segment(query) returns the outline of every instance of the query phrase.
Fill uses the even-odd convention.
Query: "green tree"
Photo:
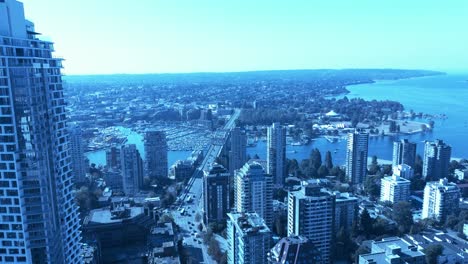
[[[404,234],[410,231],[411,227],[413,224],[413,217],[411,209],[411,204],[407,202],[402,201],[394,204],[393,207],[392,217],[394,221],[398,224],[398,228],[401,234]]]
[[[91,191],[88,187],[84,186],[82,186],[75,194],[75,200],[78,204],[80,207],[80,211],[85,212],[87,212],[93,209],[97,206],[97,201],[98,199],[96,195],[100,192],[98,191]]]
[[[438,263],[437,258],[438,260],[438,256],[442,255],[443,251],[443,246],[439,244],[431,244],[427,246],[423,251],[426,255],[426,263],[429,264],[436,264]]]
[[[318,178],[318,174],[317,169],[313,166],[309,166],[306,171],[306,177],[309,178]]]
[[[364,189],[366,193],[374,199],[380,196],[380,192],[381,188],[380,189],[380,184],[378,183],[379,179],[377,176],[367,176],[364,182]]]
[[[311,166],[315,168],[316,170],[322,165],[322,161],[321,154],[319,150],[320,149],[314,148],[311,153],[310,156],[310,161],[309,166]]]
[[[329,175],[329,172],[326,166],[322,165],[322,167],[321,165],[317,171],[318,176],[319,178],[323,178]]]
[[[372,175],[376,175],[379,170],[380,172],[380,165],[379,167],[377,156],[374,155],[372,158],[372,160],[371,164],[369,168],[369,174]]]
[[[341,167],[337,166],[334,166],[329,172],[330,175],[335,176],[339,179],[340,182],[346,182],[346,173]]]
[[[299,168],[299,164],[297,160],[295,159],[288,160],[290,159],[287,160],[288,168],[288,173],[291,174],[296,175],[297,171],[301,168]]]
[[[418,175],[415,175],[412,179],[411,177],[410,184],[410,190],[414,191],[423,190],[425,186],[425,181],[419,173]]]
[[[334,260],[350,260],[352,259],[351,255],[356,249],[356,244],[352,241],[349,233],[345,231],[344,227],[341,227],[338,231],[336,235],[334,252],[333,257],[334,255]]]
[[[373,232],[373,219],[371,218],[369,213],[367,209],[364,209],[360,215],[359,226],[360,231],[367,237],[369,237]]]
[[[325,165],[328,170],[329,168],[329,170],[333,168],[333,163],[331,153],[330,151],[327,151],[325,157],[324,165]]]

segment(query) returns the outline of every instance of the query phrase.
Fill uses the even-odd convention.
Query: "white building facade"
[[[395,175],[384,177],[381,181],[381,192],[380,201],[384,202],[388,202],[395,203],[402,201],[408,201],[410,196],[410,181],[404,178]]]
[[[423,207],[422,212],[422,219],[430,218],[434,219],[438,221],[445,221],[446,217],[452,213],[456,213],[459,209],[460,190],[455,183],[449,183],[447,179],[440,179],[439,181],[431,182],[426,183],[424,191]]]
[[[362,184],[365,179],[367,175],[367,166],[368,150],[368,146],[369,134],[362,132],[357,131],[353,133],[348,133],[347,141],[346,164],[346,175],[350,183],[354,185],[358,184]]]
[[[237,170],[234,180],[234,211],[241,213],[254,212],[264,219],[266,224],[271,228],[273,223],[273,187],[272,178],[270,175],[266,174],[262,166],[256,162],[248,162],[239,170]]]

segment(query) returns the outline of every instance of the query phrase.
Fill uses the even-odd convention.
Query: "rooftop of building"
[[[443,140],[439,139],[434,140],[436,141],[426,141],[425,144],[428,145],[435,146],[446,147],[450,147],[450,146],[446,144]]]
[[[122,206],[124,207],[119,207],[112,210],[109,208],[104,208],[92,210],[89,215],[87,223],[97,223],[101,224],[118,223],[122,222],[125,220],[133,218],[140,215],[144,213],[144,207],[138,207]]]
[[[332,193],[336,196],[335,197],[336,202],[355,201],[359,200],[358,199],[357,197],[350,193],[346,192],[341,192],[335,191]]]
[[[414,244],[421,248],[424,248],[429,245],[434,244],[438,244],[444,247],[443,255],[459,255],[465,258],[468,258],[468,252],[465,251],[468,247],[468,242],[461,238],[452,236],[446,233],[435,230],[427,230],[419,234],[410,235],[406,235],[402,238],[409,243]]]
[[[150,264],[180,264],[180,261],[178,257],[149,257],[148,262]]]
[[[154,235],[165,235],[170,236],[174,235],[174,231],[171,223],[160,223],[152,228],[151,230],[151,234]]]
[[[393,182],[399,184],[409,184],[411,183],[410,180],[404,178],[397,175],[393,175],[391,176],[387,176],[382,179],[384,181]]]
[[[267,162],[266,160],[258,159],[251,159],[246,163],[257,163],[261,165],[263,168],[265,172],[267,167]]]
[[[423,257],[426,255],[423,252],[419,251],[417,247],[409,243],[398,237],[388,237],[390,238],[385,238],[380,241],[372,241],[372,247],[371,245],[372,253],[360,255],[360,258],[366,259],[368,261],[373,261],[373,263],[392,263],[397,259],[407,259]]]
[[[244,235],[258,233],[270,233],[270,229],[266,226],[264,219],[259,216],[255,213],[229,213],[228,216],[230,220],[234,222],[237,227]]]
[[[210,166],[209,170],[205,171],[205,175],[206,177],[211,176],[217,176],[221,175],[222,176],[227,175],[225,176],[229,175],[229,171],[222,165],[215,162]]]
[[[320,251],[316,248],[312,242],[305,237],[301,236],[288,236],[290,237],[285,237],[278,241],[274,247],[270,250],[268,259],[273,263],[285,263],[285,261],[289,261],[293,257],[298,257],[301,264],[306,258],[309,263],[321,263],[321,256]]]
[[[329,191],[321,186],[321,184],[314,182],[308,181],[310,182],[303,182],[303,183],[300,189],[294,191],[290,191],[291,194],[300,199],[321,199],[331,197],[332,195]]]
[[[440,179],[439,181],[427,182],[426,185],[427,186],[434,188],[437,188],[442,191],[454,191],[459,190],[459,188],[456,183],[449,182],[448,179],[444,178],[445,179]]]
[[[242,177],[249,176],[262,176],[267,175],[264,168],[259,162],[250,160],[242,167],[238,170],[236,171],[236,175],[238,175]]]

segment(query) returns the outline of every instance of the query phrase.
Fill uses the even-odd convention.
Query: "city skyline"
[[[396,1],[380,3],[369,1],[361,1],[357,3],[310,1],[296,1],[292,3],[278,3],[262,1],[253,4],[245,1],[233,3],[221,3],[213,1],[184,2],[182,6],[178,2],[154,1],[143,1],[130,5],[124,1],[112,2],[112,12],[108,12],[109,1],[83,1],[72,3],[50,0],[43,2],[24,0],[26,17],[39,23],[38,33],[47,33],[56,43],[57,53],[68,59],[64,62],[66,74],[169,73],[204,72],[230,72],[268,70],[304,69],[381,68],[427,69],[446,71],[464,71],[468,62],[468,56],[464,50],[466,40],[463,25],[468,24],[468,19],[465,15],[468,8],[468,2],[454,1],[449,4],[432,1]],[[131,52],[126,52],[129,47],[134,47]]]
[[[218,72],[238,61],[238,67],[280,66],[300,61],[307,65],[348,61],[361,65],[371,57],[374,63],[403,62],[400,57],[406,48],[424,44],[404,59],[422,65],[434,59],[444,65],[454,51],[446,48],[462,44],[450,38],[439,38],[461,30],[442,26],[461,20],[465,5],[410,2],[376,3],[366,0],[351,4],[333,0],[326,2],[219,2],[205,0],[178,5],[171,2],[143,0],[136,3],[117,1],[83,1],[66,4],[52,0],[28,7],[54,21],[53,26],[66,32],[70,38],[54,38],[57,32],[43,23],[52,38],[43,37],[20,0],[0,0],[0,263],[71,263],[94,264],[117,263],[256,263],[260,264],[339,263],[464,263],[468,257],[468,155],[466,105],[468,98],[468,75],[445,74],[439,71],[396,69],[296,70],[192,74],[100,75],[63,77],[63,59],[55,49],[75,47],[65,58],[71,58],[72,72],[80,68],[79,61],[86,61],[87,71],[158,68],[183,69],[214,67]],[[342,41],[327,44],[316,61],[309,59],[317,55],[308,52],[329,41],[323,34]],[[412,35],[418,25],[432,29],[427,39],[425,32]],[[436,47],[435,53],[418,60],[418,56]],[[464,57],[459,55],[454,62],[464,63]],[[436,46],[450,40],[447,46]]]

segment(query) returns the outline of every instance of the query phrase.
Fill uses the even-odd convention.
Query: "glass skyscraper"
[[[69,138],[66,125],[67,121],[61,74],[61,60],[51,55],[54,50],[51,42],[39,40],[33,24],[25,19],[23,5],[15,0],[1,0],[0,5],[0,263],[82,263],[80,251],[80,238],[78,208],[74,201]]]

